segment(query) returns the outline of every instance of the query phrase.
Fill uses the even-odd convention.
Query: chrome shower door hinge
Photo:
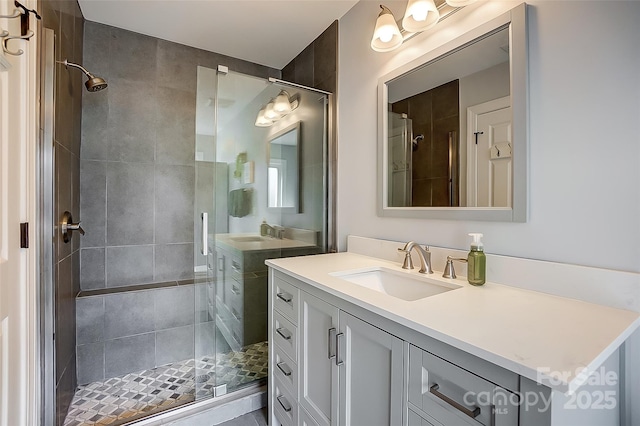
[[[227,385],[225,384],[224,384],[214,387],[214,396],[216,397],[224,395],[227,393]]]

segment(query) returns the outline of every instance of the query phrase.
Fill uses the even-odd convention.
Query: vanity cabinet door
[[[336,337],[339,317],[337,308],[318,298],[304,292],[300,292],[300,347],[299,363],[300,367],[299,384],[299,403],[313,418],[321,426],[335,424],[335,416],[333,412],[337,412],[337,371],[335,367],[335,351]]]
[[[340,332],[337,342],[337,363],[339,367],[339,391],[340,397],[339,426],[382,425],[402,425],[403,387],[403,341],[341,310],[340,315]]]

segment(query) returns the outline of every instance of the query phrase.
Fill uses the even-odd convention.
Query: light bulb
[[[371,43],[371,48],[376,51],[381,52],[385,52],[390,51],[398,47],[402,44],[403,39],[394,17],[390,10],[383,6],[381,6],[382,10],[377,19]]]
[[[276,119],[280,118],[280,114],[274,110],[274,103],[272,100],[265,108],[264,117],[270,120],[276,120]]]
[[[380,29],[378,38],[383,42],[386,43],[390,41],[393,37],[393,32],[391,28],[388,27],[384,27]]]
[[[417,10],[413,12],[413,16],[414,20],[420,22],[425,21],[428,13],[428,11],[424,10]]]
[[[255,126],[262,127],[267,127],[272,125],[273,121],[266,118],[265,115],[265,109],[267,108],[263,108],[259,111],[255,124]]]
[[[402,23],[403,28],[407,31],[413,33],[423,31],[432,27],[439,21],[439,13],[433,0],[409,0]]]

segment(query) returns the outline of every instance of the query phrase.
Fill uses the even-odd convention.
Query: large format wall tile
[[[194,324],[194,307],[195,301],[194,288],[191,284],[168,289],[162,289],[154,292],[155,306],[154,318],[155,330],[160,330]]]
[[[154,247],[151,245],[133,246],[111,247],[106,247],[106,287],[117,287],[142,284],[153,282]]]
[[[154,331],[154,303],[153,299],[148,292],[140,291],[142,292],[128,292],[105,296],[104,339],[111,339]]]
[[[160,331],[156,332],[156,365],[161,365],[184,360],[189,359],[194,357],[194,325],[187,326]]]
[[[100,296],[94,297],[78,298],[76,302],[76,340],[78,345],[104,341],[104,320],[105,316],[104,303],[104,297]]]
[[[105,377],[114,377],[132,372],[151,368],[155,367],[155,334],[154,332],[112,340],[105,342]]]
[[[120,245],[149,244],[154,243],[154,229],[152,216],[154,209],[154,164],[114,163],[108,163],[107,170],[107,246]]]
[[[157,130],[156,161],[160,164],[169,164],[194,165],[195,157],[195,128],[196,94],[192,92],[162,87],[157,87],[157,116],[154,125]]]
[[[157,245],[155,248],[155,266],[154,281],[159,282],[171,280],[176,280],[192,278],[194,275],[194,254],[193,243],[177,244]]]
[[[81,240],[82,247],[103,247],[105,244],[106,220],[106,187],[107,183],[106,174],[106,163],[95,161],[82,161],[80,175],[80,218],[82,221],[82,226],[86,233]]]
[[[194,241],[193,213],[194,209],[195,175],[195,168],[191,166],[175,166],[157,165],[155,171],[155,188],[156,193],[155,206],[155,227],[156,235],[155,240],[156,244],[169,243],[185,243]]]
[[[156,89],[153,81],[131,81],[123,79],[112,79],[109,87],[108,108],[108,140],[107,159],[113,161],[138,162],[153,163],[155,159],[156,123]]]
[[[80,249],[80,260],[81,264],[80,273],[80,278],[81,290],[92,290],[106,287],[105,278],[105,249],[103,248]]]
[[[104,342],[99,342],[97,343],[79,345],[77,349],[77,372],[78,384],[82,385],[97,381],[101,381],[105,379],[105,365]]]
[[[148,36],[117,28],[111,26],[110,45],[110,78],[122,78],[134,81],[155,83],[157,75],[157,63],[156,59],[158,39]]]

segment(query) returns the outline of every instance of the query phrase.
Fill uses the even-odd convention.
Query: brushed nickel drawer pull
[[[241,319],[239,316],[239,315],[235,309],[236,308],[232,308],[231,311],[232,316],[238,321],[242,320]]]
[[[279,396],[276,398],[277,400],[285,411],[286,412],[290,412],[292,408],[290,404],[288,402],[283,396]]]
[[[291,336],[290,332],[286,329],[281,327],[282,328],[277,328],[276,331],[280,336],[286,340],[290,340],[292,336]]]
[[[286,376],[290,376],[292,373],[292,372],[286,364],[285,362],[281,362],[276,364],[279,370]]]
[[[438,391],[439,387],[439,384],[435,384],[430,387],[429,392],[438,398],[442,400],[455,408],[470,417],[475,419],[480,413],[481,409],[476,406],[470,409],[457,402],[443,394]]]
[[[335,355],[336,361],[336,366],[342,366],[344,363],[344,361],[340,359],[340,337],[344,337],[344,333],[338,333],[336,336],[336,357]]]
[[[336,333],[336,328],[330,328],[328,331],[328,359],[333,359],[336,355],[335,349],[334,351],[333,349],[333,342],[335,341]]]
[[[277,295],[276,296],[283,301],[287,303],[291,302],[292,298],[293,297],[289,294],[285,292],[280,292],[282,293],[277,293]]]
[[[238,295],[240,294],[240,291],[238,287],[234,285],[232,285],[232,289],[231,290],[233,294]]]

